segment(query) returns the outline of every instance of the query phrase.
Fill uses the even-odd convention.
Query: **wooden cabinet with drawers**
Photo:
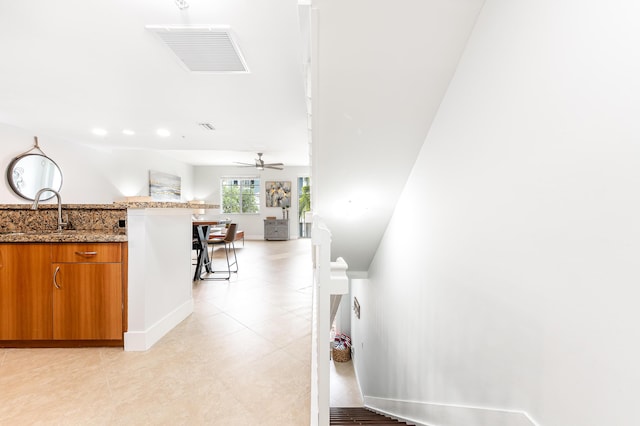
[[[14,244],[0,244],[0,341],[75,341],[79,340],[122,341],[126,325],[125,307],[126,303],[126,243],[72,243]]]
[[[289,223],[288,219],[264,219],[264,240],[289,240]]]

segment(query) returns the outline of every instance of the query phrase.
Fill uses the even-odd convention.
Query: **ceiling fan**
[[[254,167],[258,170],[263,170],[266,168],[279,170],[283,170],[283,163],[265,163],[262,157],[263,153],[257,153],[258,157],[255,161],[255,164],[239,162],[234,162],[242,167]]]

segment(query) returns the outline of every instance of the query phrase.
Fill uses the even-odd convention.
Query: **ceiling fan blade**
[[[262,170],[266,168],[274,169],[279,170],[283,170],[284,163],[265,163],[262,159],[262,153],[258,153],[258,157],[255,161],[255,164],[248,163],[242,162],[233,162],[240,167],[254,167],[259,170]]]

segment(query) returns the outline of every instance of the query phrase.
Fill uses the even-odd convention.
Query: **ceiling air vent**
[[[201,123],[196,123],[204,130],[211,131],[215,131],[215,127],[210,123],[206,122],[199,122]]]
[[[183,27],[173,26],[153,26],[149,25],[145,28],[155,33],[173,52],[187,69],[194,72],[219,73],[245,73],[249,72],[241,52],[228,26]]]

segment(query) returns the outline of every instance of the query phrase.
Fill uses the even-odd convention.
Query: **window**
[[[311,211],[311,185],[309,177],[298,177],[298,188],[299,226],[299,236],[305,238],[311,237],[311,223],[306,213]]]
[[[221,179],[222,209],[222,213],[246,214],[259,213],[260,199],[260,178],[236,178],[232,177]]]

